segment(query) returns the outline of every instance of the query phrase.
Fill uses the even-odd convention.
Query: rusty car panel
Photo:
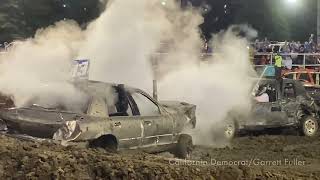
[[[23,134],[37,138],[47,138],[63,142],[63,144],[77,142],[91,142],[106,136],[110,137],[114,137],[118,149],[131,149],[149,147],[157,147],[163,145],[171,145],[177,143],[179,137],[185,127],[195,127],[195,106],[187,103],[177,102],[158,102],[141,90],[121,85],[112,84],[92,81],[82,84],[75,84],[78,88],[89,96],[84,112],[74,112],[67,109],[49,108],[36,104],[32,104],[26,107],[18,108],[10,108],[2,109],[0,113],[1,125],[6,126],[8,134]]]

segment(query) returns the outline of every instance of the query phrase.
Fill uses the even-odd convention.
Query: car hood
[[[193,127],[195,127],[196,123],[196,105],[191,104],[183,102],[175,101],[160,101],[159,103],[164,107],[165,107],[168,112],[171,113],[180,113],[185,115],[189,118],[192,123]]]
[[[159,101],[160,104],[166,108],[168,108],[176,110],[186,110],[190,108],[195,107],[195,105],[183,102],[175,101]]]

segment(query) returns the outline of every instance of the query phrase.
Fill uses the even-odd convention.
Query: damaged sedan
[[[30,103],[27,107],[2,109],[0,115],[1,130],[9,135],[13,135],[49,139],[68,145],[74,144],[83,143],[90,147],[98,147],[113,151],[125,149],[141,149],[147,152],[156,152],[169,151],[180,158],[187,158],[191,152],[193,144],[191,135],[182,132],[186,128],[195,128],[196,123],[195,110],[196,106],[182,102],[159,102],[155,100],[142,90],[121,85],[105,83],[93,81],[84,82],[74,85],[88,96],[84,108],[79,112],[72,111],[62,106],[50,107],[46,107],[40,104]]]
[[[245,112],[236,108],[229,113],[226,120],[227,124],[224,129],[224,133],[225,137],[230,139],[237,135],[250,132],[273,132],[280,133],[285,129],[292,129],[302,135],[312,137],[318,135],[319,123],[319,108],[312,97],[307,92],[301,82],[296,80],[284,79],[280,81],[272,79],[262,79],[257,83],[257,87],[252,100],[250,112]]]

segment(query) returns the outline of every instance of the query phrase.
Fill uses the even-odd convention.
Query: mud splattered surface
[[[177,160],[170,158],[170,154],[164,153],[157,155],[152,155],[144,153],[131,152],[109,153],[102,149],[90,149],[70,147],[65,147],[58,145],[54,145],[46,142],[40,143],[19,140],[0,135],[0,175],[1,179],[224,179],[229,180],[240,179],[320,179],[320,138],[313,139],[295,136],[273,136],[243,137],[235,139],[228,148],[216,148],[200,146],[195,147],[192,157],[192,161]],[[237,165],[230,166],[230,162]]]

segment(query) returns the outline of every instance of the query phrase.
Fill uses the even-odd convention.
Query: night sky
[[[296,3],[288,3],[294,0],[180,0],[184,6],[191,4],[196,7],[202,8],[204,13],[204,23],[200,27],[204,36],[209,39],[212,33],[216,33],[227,28],[233,24],[247,24],[257,30],[259,35],[259,39],[267,37],[271,40],[276,40],[281,41],[288,40],[303,41],[307,40],[311,33],[316,34],[317,6],[317,0],[296,0]],[[85,28],[86,23],[98,17],[104,6],[100,0],[0,0],[0,41],[9,41],[19,37],[24,38],[32,36],[37,29],[50,25],[57,21],[64,19],[74,19]],[[159,0],[159,5],[161,5],[162,0]]]
[[[183,6],[189,4],[206,10],[204,17],[204,23],[200,26],[203,34],[208,38],[210,38],[211,34],[226,29],[233,24],[247,24],[257,30],[260,39],[267,37],[272,40],[277,40],[281,41],[288,40],[303,41],[307,40],[311,33],[317,34],[316,33],[317,0],[298,0],[294,3],[290,3],[290,0],[180,0]],[[64,16],[71,19],[76,19],[81,24],[82,24],[98,16],[97,4],[99,0],[77,0],[76,2],[72,0],[55,0],[59,5],[58,16],[56,16],[55,20],[64,18]],[[66,3],[66,9],[61,5]],[[158,0],[160,5],[162,0]],[[87,7],[85,12],[83,7]],[[27,1],[34,1],[32,0],[24,0]]]
[[[225,29],[232,24],[248,24],[258,31],[260,39],[267,37],[273,40],[294,40],[305,41],[310,35],[312,33],[316,34],[317,6],[317,0],[298,0],[294,3],[290,3],[290,0],[192,0],[197,2],[196,4],[207,4],[211,7],[211,11],[205,15],[205,23],[201,27],[203,32],[206,36],[210,36],[211,33],[219,32],[220,30]]]

